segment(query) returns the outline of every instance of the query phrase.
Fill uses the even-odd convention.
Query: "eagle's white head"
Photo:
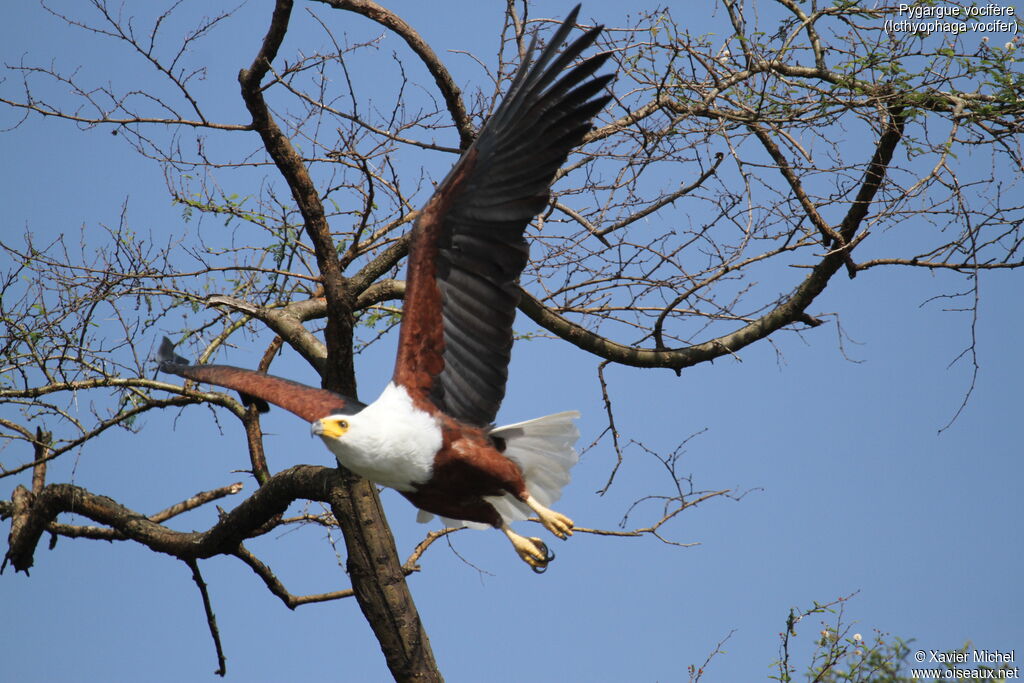
[[[384,424],[371,413],[364,415],[365,409],[358,414],[338,414],[325,417],[312,423],[311,430],[314,435],[319,436],[328,448],[334,453],[340,464],[359,473],[361,463],[374,461],[377,454],[387,450],[387,431]]]
[[[332,415],[313,422],[311,428],[313,434],[319,436],[327,443],[330,438],[336,440],[342,438],[347,434],[351,427],[351,419],[355,416],[349,415]]]
[[[433,417],[415,408],[405,389],[390,383],[378,399],[356,414],[350,415],[338,414],[325,417],[312,423],[312,433],[320,437],[343,466],[379,484],[403,491],[414,489],[416,484],[426,482],[432,474],[434,457],[441,446],[441,430]]]

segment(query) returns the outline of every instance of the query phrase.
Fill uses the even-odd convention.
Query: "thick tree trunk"
[[[347,566],[358,602],[379,641],[393,676],[399,681],[438,681],[442,680],[402,570],[392,535],[375,489],[369,482],[347,472],[343,482],[330,496],[332,510],[342,529],[348,553]],[[353,362],[352,327],[352,308],[355,298],[342,273],[335,244],[316,188],[301,157],[275,122],[264,99],[261,84],[285,36],[292,8],[292,0],[277,0],[271,21],[261,47],[249,68],[238,74],[242,94],[253,121],[252,125],[289,186],[304,220],[304,227],[314,249],[322,280],[327,307],[326,343],[327,359],[323,374],[323,387],[350,396],[356,396]]]

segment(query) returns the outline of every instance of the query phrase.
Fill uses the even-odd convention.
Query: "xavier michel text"
[[[996,650],[979,650],[975,649],[970,651],[954,651],[920,650],[915,653],[915,660],[919,662],[950,663],[983,663],[987,664],[1010,663],[1015,661],[1015,650],[1002,651]]]

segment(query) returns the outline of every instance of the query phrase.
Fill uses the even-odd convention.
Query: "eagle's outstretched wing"
[[[446,413],[470,425],[484,426],[493,422],[504,395],[512,342],[512,326],[518,301],[517,279],[528,261],[528,245],[523,236],[526,226],[548,203],[550,185],[560,165],[591,129],[591,120],[611,98],[599,95],[613,76],[592,76],[608,56],[596,55],[566,71],[566,67],[594,42],[602,27],[592,28],[559,52],[574,24],[580,6],[575,7],[533,63],[535,39],[502,102],[483,127],[477,139],[443,181],[418,218],[410,246],[406,293],[394,381],[406,388],[416,401],[428,401]]]
[[[165,336],[158,350],[157,357],[161,371],[191,380],[233,389],[239,392],[244,405],[255,404],[260,412],[266,412],[271,404],[278,406],[310,422],[335,414],[354,414],[366,406],[358,401],[324,389],[316,388],[261,372],[225,365],[193,365],[174,352],[174,345]]]

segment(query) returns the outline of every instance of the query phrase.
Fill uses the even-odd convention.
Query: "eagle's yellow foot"
[[[535,573],[543,573],[547,568],[550,562],[554,560],[555,556],[541,539],[524,537],[513,531],[507,525],[501,528],[509,539],[520,558],[528,564]]]
[[[538,516],[543,525],[552,533],[561,539],[565,539],[573,534],[574,523],[571,519],[542,505],[531,496],[527,496],[525,502]]]

